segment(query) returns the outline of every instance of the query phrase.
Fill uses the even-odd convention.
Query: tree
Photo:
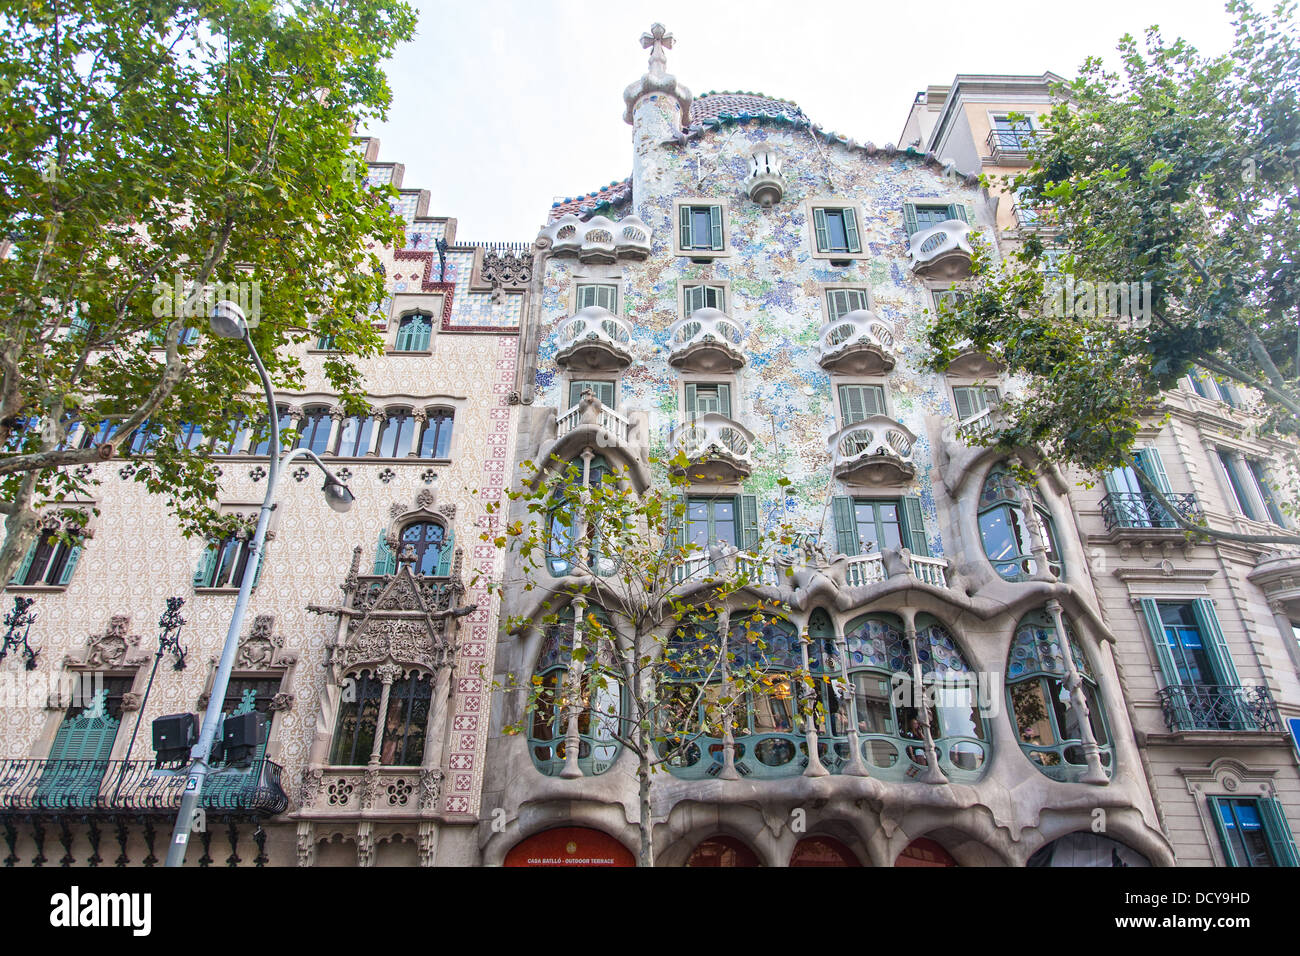
[[[1167,45],[1154,27],[1147,32],[1145,56],[1127,34],[1119,43],[1124,75],[1107,72],[1096,57],[1086,60],[1077,79],[1054,89],[1056,102],[1030,151],[1031,167],[1006,183],[1020,209],[1037,210],[1038,219],[1058,231],[1050,250],[1036,234],[1003,263],[986,248],[976,250],[971,293],[955,307],[944,306],[928,333],[935,366],[941,369],[957,354],[973,346],[1029,380],[1029,390],[1003,403],[999,426],[983,440],[1006,450],[1035,447],[1045,459],[1099,473],[1127,464],[1139,428],[1157,406],[1160,394],[1195,366],[1256,391],[1259,433],[1291,443],[1300,432],[1300,288],[1296,262],[1300,241],[1300,54],[1292,3],[1281,4],[1270,18],[1232,0],[1236,37],[1232,51],[1220,57],[1204,57],[1180,39]],[[1214,537],[1268,543],[1300,543],[1293,535],[1233,535],[1187,522],[1140,470],[1143,485],[1185,530]]]
[[[127,453],[145,458],[134,478],[168,499],[186,534],[217,531],[217,471],[197,438],[231,438],[238,422],[265,416],[261,385],[243,344],[208,335],[206,320],[214,298],[237,298],[249,316],[252,337],[276,385],[293,389],[303,372],[289,348],[313,335],[330,335],[339,351],[323,364],[343,403],[359,406],[358,381],[350,357],[378,354],[382,346],[369,317],[384,288],[373,246],[393,242],[401,233],[387,190],[370,190],[351,134],[359,120],[382,115],[391,97],[380,63],[414,28],[414,12],[400,0],[218,0],[214,3],[63,0],[9,6],[0,16],[0,123],[7,147],[0,157],[0,203],[7,231],[0,243],[0,509],[5,516],[0,582],[7,582],[36,533],[39,508],[83,501],[94,482],[80,466]]]
[[[535,595],[521,600],[525,610],[508,618],[507,631],[521,635],[540,625],[565,667],[563,676],[517,675],[501,689],[525,695],[521,717],[505,729],[508,735],[557,724],[563,731],[557,749],[564,763],[560,776],[579,777],[583,737],[620,744],[637,758],[641,866],[655,865],[651,795],[654,776],[666,766],[710,759],[697,742],[706,735],[722,741],[720,779],[737,779],[734,733],[747,698],[756,694],[787,715],[792,733],[801,718],[815,759],[817,706],[805,657],[800,666],[790,666],[790,647],[798,648],[798,635],[781,636],[777,649],[770,621],[787,609],[775,588],[789,572],[786,556],[797,540],[789,525],[731,547],[718,540],[705,548],[686,538],[685,457],[678,453],[662,482],[639,494],[633,490],[625,472],[594,468],[589,456],[581,462],[553,462],[544,469],[525,461],[522,488],[508,492],[518,518],[501,521],[496,503],[488,503],[489,527],[481,536],[511,558],[505,581],[489,584],[495,591]]]

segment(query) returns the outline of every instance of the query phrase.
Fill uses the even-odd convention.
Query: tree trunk
[[[644,730],[639,730],[639,739],[641,754],[639,758],[638,774],[640,850],[637,867],[651,867],[655,866],[650,797],[651,773],[651,742],[649,736]]]

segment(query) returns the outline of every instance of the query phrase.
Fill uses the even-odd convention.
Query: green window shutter
[[[831,290],[828,294],[828,298],[830,317],[830,321],[835,321],[850,311],[848,301],[847,290]]]
[[[1181,686],[1156,599],[1146,598],[1140,601],[1142,611],[1153,645],[1165,687],[1170,693],[1176,728],[1193,728],[1195,724],[1185,695],[1179,690]]]
[[[1172,493],[1172,488],[1169,482],[1158,450],[1152,446],[1135,452],[1136,464],[1154,483],[1161,492],[1167,494]]]
[[[686,516],[688,505],[686,495],[678,495],[670,498],[667,502],[669,513],[667,517],[668,533],[668,541],[666,547],[684,548],[686,543]],[[681,510],[681,516],[675,513],[679,506]]]
[[[963,204],[950,204],[948,208],[948,215],[950,219],[957,220],[965,223],[969,222],[965,205]]]
[[[10,581],[11,584],[20,584],[24,582],[27,575],[33,562],[39,542],[39,533],[38,538],[30,545],[18,569]]]
[[[720,413],[727,418],[731,418],[730,386],[727,384],[719,384],[717,387],[719,399]]]
[[[1202,637],[1203,646],[1212,663],[1220,683],[1233,686],[1240,686],[1240,681],[1225,636],[1221,629],[1213,603],[1210,599],[1201,598],[1193,601],[1194,612]]]
[[[1219,836],[1227,865],[1231,867],[1236,867],[1241,865],[1237,859],[1235,851],[1223,821],[1223,809],[1220,805],[1218,797],[1210,796],[1207,800],[1209,812],[1212,817],[1216,830]]]
[[[69,584],[77,563],[82,551],[82,545],[74,545],[70,549],[67,559],[58,581],[58,585],[65,585]]]
[[[741,534],[740,538],[742,550],[752,551],[758,547],[759,536],[757,498],[753,495],[740,495]]]
[[[450,528],[445,528],[445,534],[444,543],[439,555],[439,560],[435,574],[440,577],[446,577],[451,574],[452,562],[454,554],[454,534]]]
[[[578,311],[596,304],[595,298],[596,286],[588,285],[579,285],[577,288],[577,301],[576,303]]]
[[[861,253],[861,247],[856,217],[856,211],[852,208],[845,208],[842,213],[847,240],[848,252],[853,253]]]
[[[1258,807],[1265,826],[1266,837],[1275,862],[1278,866],[1293,867],[1300,867],[1300,858],[1280,801],[1272,797],[1260,797],[1258,801]]]
[[[814,225],[816,237],[817,252],[828,252],[830,244],[825,212],[823,208],[816,208],[813,210],[814,216]]]
[[[910,551],[915,555],[926,557],[930,556],[928,541],[925,529],[924,516],[920,496],[906,496],[902,499],[904,523],[906,534],[904,539]]]
[[[614,382],[584,381],[571,382],[570,391],[570,407],[579,404],[583,390],[589,389],[594,393],[596,398],[606,407],[614,407],[615,387]]]
[[[219,545],[209,544],[201,556],[199,564],[193,579],[193,585],[197,588],[210,587],[212,582],[219,553]]]
[[[694,383],[687,383],[685,386],[685,405],[687,418],[694,418],[697,414],[696,408],[697,394],[696,396],[697,388]]]
[[[596,287],[596,304],[615,314],[617,313],[617,287],[612,285],[602,285]]]
[[[859,550],[859,539],[857,531],[853,502],[851,498],[843,496],[837,496],[832,499],[832,512],[838,552],[850,556],[856,555]]]
[[[964,387],[957,387],[953,389],[957,415],[959,421],[963,421],[974,415],[980,409],[976,407],[975,397],[972,389]]]
[[[915,205],[911,203],[904,203],[903,210],[905,232],[909,238],[918,231],[917,215]]]
[[[396,572],[396,555],[387,543],[387,535],[385,530],[380,530],[373,573],[377,575],[392,574]]]
[[[719,251],[724,249],[721,210],[721,206],[710,206],[710,213],[711,235],[711,249]]]
[[[706,286],[688,286],[684,291],[684,298],[685,312],[688,317],[694,312],[698,310],[706,307]]]
[[[265,541],[262,548],[256,556],[256,563],[253,570],[253,578],[251,587],[255,588],[258,585],[265,561]],[[246,565],[245,573],[248,573]]]
[[[884,414],[884,387],[871,385],[841,385],[840,390],[841,409],[844,427],[878,414]]]
[[[680,206],[680,245],[683,250],[687,250],[693,247],[692,237],[691,214],[691,207],[686,205]]]
[[[703,299],[705,305],[717,309],[721,311],[725,311],[725,306],[724,293],[722,288],[713,286],[702,286]]]

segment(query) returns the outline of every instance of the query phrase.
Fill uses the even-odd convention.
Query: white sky
[[[623,123],[622,90],[646,71],[647,55],[638,40],[654,21],[663,22],[677,43],[668,53],[668,69],[697,96],[709,90],[744,90],[794,100],[814,122],[861,141],[897,142],[915,92],[963,73],[1042,74],[1046,69],[1071,77],[1087,55],[1103,55],[1113,66],[1115,41],[1126,32],[1138,35],[1158,23],[1167,41],[1181,35],[1204,53],[1222,54],[1231,43],[1231,25],[1220,0],[984,0],[862,0],[856,4],[835,0],[658,0],[653,4],[604,0],[419,0],[418,36],[399,50],[387,69],[395,98],[387,121],[366,131],[381,139],[380,159],[405,163],[404,186],[430,190],[430,214],[457,217],[459,240],[531,241],[555,199],[588,192],[631,173],[631,127]]]

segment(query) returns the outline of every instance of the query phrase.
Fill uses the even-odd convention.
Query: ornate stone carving
[[[373,824],[366,822],[358,824],[356,844],[357,848],[358,866],[363,867],[373,866],[375,846]]]
[[[361,794],[361,810],[366,811],[373,809],[381,786],[379,767],[368,767],[364,774],[364,782]]]
[[[309,867],[314,865],[316,844],[315,837],[315,825],[309,821],[299,821],[297,828],[297,851],[298,867]]]
[[[433,811],[441,794],[443,773],[440,768],[429,768],[422,771],[420,782],[419,807],[421,811]]]
[[[418,843],[420,863],[421,867],[430,867],[434,865],[437,833],[437,826],[435,821],[421,821],[418,830]]]
[[[391,518],[398,518],[409,510],[406,505],[399,502],[395,502],[390,505],[389,513]]]
[[[91,668],[116,668],[137,666],[147,661],[147,656],[133,653],[139,646],[140,635],[129,635],[131,616],[124,614],[112,615],[104,634],[89,636],[85,655],[79,659],[71,655],[65,656],[65,664]]]
[[[272,698],[268,706],[269,711],[273,713],[291,710],[294,706],[296,700],[295,695],[286,693],[276,693]]]
[[[299,805],[304,809],[309,809],[313,807],[320,791],[324,772],[319,768],[310,768],[304,771],[300,792]]]
[[[274,633],[274,615],[261,614],[256,616],[249,632],[240,643],[236,657],[235,668],[256,670],[267,669],[282,662],[278,658],[283,645],[283,637]]]
[[[417,494],[415,501],[415,505],[417,509],[426,510],[433,510],[436,503],[436,494],[430,489],[426,488],[420,490]]]
[[[532,280],[533,258],[531,254],[510,251],[500,252],[489,249],[484,255],[480,276],[481,280],[495,288],[508,287],[527,287]]]
[[[124,712],[131,712],[138,711],[141,707],[143,703],[143,694],[131,693],[126,693],[122,695],[121,707]]]

